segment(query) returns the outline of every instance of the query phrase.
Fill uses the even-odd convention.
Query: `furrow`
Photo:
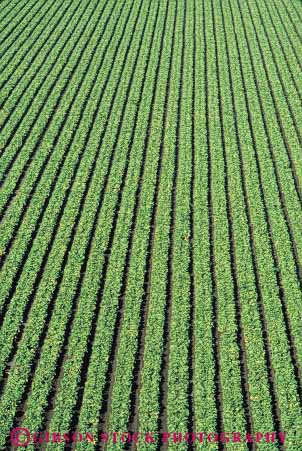
[[[212,302],[212,309],[211,313],[212,323],[212,344],[214,351],[215,358],[214,363],[214,368],[215,398],[217,414],[217,428],[214,429],[220,434],[224,429],[222,401],[222,391],[221,368],[220,355],[221,357],[220,344],[220,338],[218,332],[218,305],[217,282],[215,274],[215,259],[214,236],[214,214],[212,198],[212,181],[213,177],[212,170],[212,162],[210,118],[211,105],[210,90],[211,68],[211,55],[209,51],[209,39],[207,31],[207,25],[205,1],[202,2],[203,9],[203,27],[205,50],[205,101],[206,123],[207,157],[207,200],[209,223],[209,243],[210,251],[209,253],[210,263]],[[225,451],[225,445],[220,442],[217,444],[218,451]]]
[[[223,429],[222,422],[222,408],[218,394],[220,389],[219,376],[218,343],[215,339],[213,324],[215,317],[213,310],[213,292],[210,237],[211,233],[211,225],[208,182],[210,182],[209,141],[209,116],[208,93],[208,59],[206,29],[206,21],[204,7],[204,3],[196,2],[196,31],[194,35],[196,42],[196,58],[195,82],[196,88],[194,95],[194,119],[193,126],[195,142],[194,147],[195,151],[194,174],[194,239],[193,243],[195,294],[196,301],[195,310],[195,327],[194,331],[195,351],[195,378],[194,382],[195,396],[194,412],[196,431],[218,431]],[[218,450],[218,444],[197,440],[195,444],[195,449]]]
[[[231,272],[234,290],[233,297],[237,327],[237,343],[239,350],[239,358],[242,400],[243,404],[246,424],[245,431],[251,435],[254,431],[251,408],[251,403],[249,391],[249,380],[247,364],[247,352],[245,342],[246,332],[243,325],[241,304],[240,277],[238,274],[238,259],[236,233],[234,229],[234,210],[239,208],[237,197],[233,202],[233,193],[234,188],[232,185],[233,171],[227,156],[227,144],[229,147],[232,138],[229,133],[230,125],[227,120],[229,111],[225,111],[226,97],[229,86],[224,91],[224,81],[220,62],[223,58],[218,49],[217,36],[221,30],[216,30],[217,26],[213,4],[213,0],[211,0],[212,18],[214,35],[215,51],[215,55],[217,66],[217,81],[219,109],[219,117],[222,143],[222,154],[224,169],[224,179],[223,184],[226,195],[226,213],[228,225],[228,240],[230,244],[230,258]],[[247,446],[249,450],[255,450],[255,444],[249,442]],[[225,50],[226,49],[222,49],[222,54]],[[222,98],[224,104],[222,106]],[[224,402],[227,404],[228,400]]]
[[[195,118],[196,74],[196,52],[197,48],[196,39],[196,0],[192,0],[190,13],[192,18],[192,26],[190,63],[192,68],[192,74],[190,80],[192,85],[191,92],[191,110],[188,114],[191,122],[191,134],[189,144],[191,148],[191,176],[189,202],[189,228],[190,232],[189,259],[188,269],[190,277],[190,293],[189,297],[190,301],[189,316],[190,320],[188,333],[189,337],[188,363],[189,367],[188,396],[188,430],[195,434],[196,430],[195,414],[196,396],[195,386],[196,374],[195,352],[196,354],[195,331],[197,327],[196,312],[196,304],[197,300],[196,293],[196,272],[194,262],[194,247],[196,236],[195,232],[194,213],[194,199],[196,187],[195,181],[196,161],[195,136],[196,131]],[[193,439],[192,443],[188,442],[188,451],[194,451],[195,447]]]
[[[192,68],[193,60],[192,61],[193,51],[192,2],[185,0],[179,4],[184,13],[180,15],[180,25],[182,40],[176,48],[174,65],[178,68],[178,73],[173,76],[175,90],[171,89],[172,100],[169,108],[175,111],[175,117],[176,125],[175,129],[174,164],[171,211],[169,260],[168,265],[169,271],[168,294],[171,307],[168,316],[170,316],[169,327],[168,382],[167,405],[167,431],[178,431],[183,434],[187,432],[194,432],[190,423],[193,414],[192,409],[192,393],[190,393],[190,329],[193,319],[190,315],[194,300],[191,296],[192,292],[192,279],[189,272],[191,261],[190,249],[192,239],[190,217],[191,212],[190,201],[193,165],[191,143],[192,145],[192,125],[191,121],[192,109],[191,101],[192,97],[192,74],[188,73],[185,68]],[[169,442],[168,448],[179,447],[183,449],[188,449],[188,443],[183,439],[181,444],[174,444]],[[172,141],[168,141],[168,146],[173,146]]]
[[[238,341],[238,327],[234,287],[234,281],[232,275],[232,266],[231,243],[224,238],[228,236],[229,231],[227,194],[225,190],[225,169],[223,155],[223,139],[219,117],[219,91],[216,53],[215,48],[215,39],[212,12],[210,6],[206,5],[206,20],[208,32],[209,66],[209,146],[210,158],[211,162],[209,188],[209,200],[211,220],[211,259],[213,275],[214,310],[215,320],[213,325],[215,337],[218,342],[219,370],[219,390],[218,395],[222,404],[222,414],[223,428],[220,432],[233,430],[244,431],[248,420],[245,416],[244,402],[242,388],[242,382],[240,363],[240,347]],[[230,449],[237,449],[239,445],[231,441],[227,443],[219,443],[221,448]]]

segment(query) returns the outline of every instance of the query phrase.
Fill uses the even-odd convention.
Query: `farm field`
[[[35,449],[46,451],[149,451],[302,451],[302,3],[295,0],[0,0],[0,450]],[[134,432],[142,434],[136,444]],[[117,431],[117,444],[111,437]]]

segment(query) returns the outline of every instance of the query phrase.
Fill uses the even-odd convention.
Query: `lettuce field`
[[[35,449],[50,451],[195,451],[302,451],[302,3],[298,0],[0,0],[0,450]],[[117,441],[105,436],[116,432]],[[140,433],[149,440],[135,440]]]

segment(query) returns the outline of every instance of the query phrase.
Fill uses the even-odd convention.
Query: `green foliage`
[[[0,372],[4,379],[0,400],[0,449],[5,449],[9,430],[16,424],[35,430],[92,432],[97,437],[100,425],[107,431],[163,432],[216,431],[261,432],[280,430],[287,432],[286,448],[302,451],[301,436],[302,302],[302,190],[301,148],[302,144],[301,17],[296,0],[241,2],[237,0],[133,0],[3,1],[0,13],[1,46],[0,65],[0,183],[0,310],[3,315],[0,331]],[[196,449],[219,450],[218,443],[196,443]],[[94,443],[77,443],[77,450],[95,451]],[[280,449],[277,444],[263,442],[258,447],[266,451]],[[243,444],[228,442],[225,451],[241,451]],[[154,451],[159,445],[141,442],[138,449]],[[175,444],[170,440],[169,449],[188,449],[188,443]],[[45,449],[65,449],[63,444],[49,444]],[[106,451],[124,447],[108,442]],[[23,417],[15,420],[22,402]]]

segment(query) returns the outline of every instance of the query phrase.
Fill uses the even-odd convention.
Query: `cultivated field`
[[[147,451],[195,450],[220,451],[302,451],[302,8],[300,0],[0,0],[0,372],[0,450],[19,449],[10,442],[11,428],[22,427],[32,431],[97,433],[101,431],[172,432],[242,432],[287,432],[286,440],[272,443],[218,442],[172,443],[113,444],[112,440],[103,445],[85,441],[74,444],[43,442],[36,449],[60,451],[132,450]]]

